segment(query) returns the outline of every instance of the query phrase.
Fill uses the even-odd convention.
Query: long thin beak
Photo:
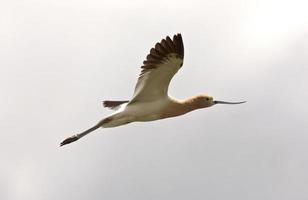
[[[247,101],[237,102],[233,102],[219,101],[214,101],[214,104],[241,104],[246,102]]]

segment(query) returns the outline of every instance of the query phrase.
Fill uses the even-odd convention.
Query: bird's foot
[[[80,138],[76,135],[74,135],[72,136],[67,138],[59,144],[61,145],[59,146],[62,146],[73,142],[79,139]]]

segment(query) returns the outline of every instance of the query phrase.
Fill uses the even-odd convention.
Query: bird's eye
[[[207,101],[209,101],[209,98],[206,98]]]

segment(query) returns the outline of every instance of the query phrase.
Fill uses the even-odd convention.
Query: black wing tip
[[[176,50],[176,53],[181,57],[179,58],[184,59],[184,48],[183,41],[181,33],[178,33],[173,36],[173,40],[172,41],[175,46]]]
[[[175,40],[180,40],[178,41],[182,42],[182,34],[180,33],[176,33],[178,34],[174,34],[173,38],[173,42]]]
[[[157,48],[162,46],[163,41],[167,43],[168,45],[169,41],[173,44],[170,44],[169,48],[171,48],[171,51],[167,51],[167,53],[178,53],[182,60],[184,57],[184,47],[183,42],[182,35],[181,33],[177,33],[173,35],[173,39],[170,38],[170,36],[165,36],[167,37],[160,42],[157,42],[154,49],[157,53],[160,53],[159,49]],[[162,56],[164,56],[163,54]]]
[[[149,54],[148,54],[146,59],[141,67],[143,69],[147,70],[156,68],[156,64],[157,64],[161,63],[165,56],[166,58],[168,54],[173,53],[177,54],[179,58],[184,59],[184,48],[183,41],[181,33],[176,33],[178,34],[174,34],[172,40],[169,35],[160,41],[162,42],[157,42],[153,48],[152,47]]]
[[[181,33],[177,33],[177,34],[174,35],[178,37],[181,39],[182,39],[182,34]]]

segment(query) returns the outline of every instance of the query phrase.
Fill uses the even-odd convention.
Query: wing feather
[[[160,42],[156,43],[155,48],[151,48],[150,52],[143,63],[142,69],[137,82],[132,100],[128,103],[132,103],[138,101],[150,101],[161,98],[167,95],[168,91],[168,87],[170,82],[172,78],[181,67],[183,63],[184,55],[184,48],[181,34],[175,34],[172,39],[168,36]]]

